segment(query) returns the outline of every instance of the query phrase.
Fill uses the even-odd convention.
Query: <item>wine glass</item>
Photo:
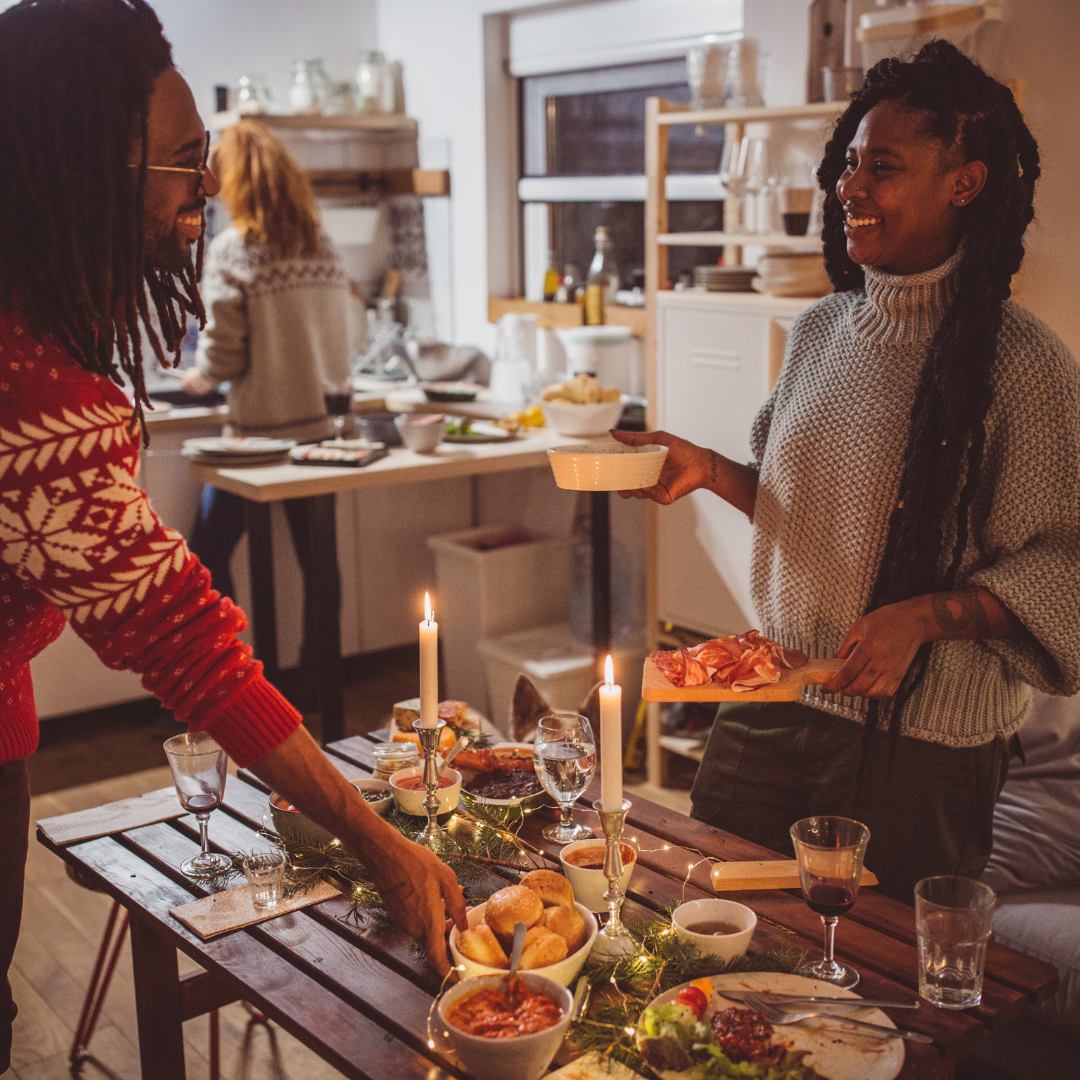
[[[734,232],[744,233],[749,231],[749,226],[746,220],[746,199],[749,189],[749,174],[755,158],[762,153],[763,140],[744,137],[741,141],[725,140],[723,148],[719,174],[719,180],[728,196],[734,199],[732,216],[735,222]]]
[[[333,419],[335,440],[342,440],[347,417],[351,412],[353,392],[353,387],[351,379],[338,380],[330,379],[323,379],[323,386],[324,399],[328,413]]]
[[[856,899],[862,874],[864,855],[871,834],[866,826],[851,819],[835,816],[814,816],[797,821],[790,829],[798,863],[803,896],[809,907],[820,915],[824,928],[824,958],[816,963],[807,963],[798,969],[798,974],[823,980],[843,988],[853,988],[860,980],[859,972],[838,963],[834,958],[834,935],[838,917],[852,908]]]
[[[543,837],[560,844],[567,844],[577,840],[594,838],[591,828],[573,822],[572,806],[585,790],[595,770],[596,760],[596,746],[588,718],[574,712],[554,711],[541,719],[537,730],[534,747],[536,771],[545,790],[560,804],[560,823],[543,829]]]
[[[199,854],[185,861],[180,868],[186,876],[193,877],[222,872],[231,868],[232,863],[226,856],[209,851],[207,823],[210,813],[220,805],[224,791],[227,772],[227,755],[212,737],[204,733],[187,732],[168,739],[164,743],[179,800],[184,809],[195,814],[200,826],[201,850]]]

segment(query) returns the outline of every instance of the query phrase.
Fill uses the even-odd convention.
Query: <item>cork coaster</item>
[[[256,911],[248,884],[212,894],[171,909],[170,913],[205,941],[230,931],[257,924],[341,895],[340,890],[324,882],[319,882],[310,890],[279,902],[273,909]]]

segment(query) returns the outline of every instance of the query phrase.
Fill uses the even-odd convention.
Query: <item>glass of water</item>
[[[544,837],[561,845],[593,837],[593,830],[583,825],[573,823],[572,804],[583,794],[595,770],[596,751],[594,738],[588,718],[573,712],[555,711],[540,720],[535,741],[535,767],[544,788],[560,805],[560,823],[543,829]]]
[[[920,995],[936,1006],[954,1009],[964,1009],[979,1005],[981,998],[987,945],[992,931],[992,918],[996,898],[993,890],[981,882],[960,876],[938,876],[921,880],[915,887],[915,908],[918,945],[918,975]]]
[[[255,853],[245,857],[243,864],[244,872],[250,887],[254,908],[259,912],[275,908],[283,898],[284,890],[285,857],[282,851],[268,851]]]

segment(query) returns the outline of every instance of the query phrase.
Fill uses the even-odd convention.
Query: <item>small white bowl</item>
[[[562,848],[559,854],[561,864],[565,875],[573,888],[575,900],[592,912],[607,912],[607,905],[603,898],[608,886],[607,880],[602,870],[577,866],[567,861],[566,857],[569,853],[585,849],[597,849],[602,861],[607,843],[601,839],[574,841]],[[623,840],[623,845],[635,851],[634,859],[624,862],[623,872],[620,878],[620,885],[625,895],[637,860],[636,848],[631,842]]]
[[[486,988],[498,988],[504,983],[505,975],[464,979],[444,993],[437,1004],[438,1016],[464,1065],[477,1080],[540,1080],[563,1041],[571,1018],[572,996],[564,986],[535,972],[520,972],[519,977],[533,990],[544,994],[556,1002],[563,1010],[563,1017],[549,1028],[530,1034],[497,1039],[471,1035],[457,1028],[447,1020],[447,1012],[463,997]]]
[[[408,449],[418,453],[431,453],[435,450],[445,435],[447,423],[446,418],[442,416],[400,414],[394,419],[394,424],[404,444]]]
[[[672,912],[672,922],[677,936],[695,945],[702,954],[727,962],[745,955],[756,927],[757,917],[749,907],[730,900],[707,899],[683,903]],[[721,936],[696,934],[686,929],[687,924],[694,924],[707,920],[715,920],[731,923],[742,928],[739,932]]]
[[[598,932],[598,924],[592,913],[581,903],[575,902],[575,908],[584,920],[587,937],[585,943],[575,952],[570,954],[563,960],[555,964],[535,969],[527,974],[541,975],[566,987],[576,978],[589,955]],[[463,955],[458,948],[460,932],[455,925],[450,932],[449,943],[455,965],[461,972],[463,978],[493,975],[506,975],[506,971],[481,964]],[[467,918],[469,929],[482,922],[485,903],[468,910]]]
[[[384,797],[374,800],[365,799],[368,807],[381,816],[385,816],[393,802],[393,794],[391,786],[387,781],[375,779],[353,780],[352,785],[362,792],[378,792]]]
[[[571,445],[548,449],[548,457],[558,488],[572,490],[610,491],[629,490],[651,487],[658,482],[668,450],[666,446],[654,444],[631,446],[611,440],[612,442]]]
[[[427,812],[423,805],[427,794],[425,788],[405,789],[399,786],[400,781],[415,776],[423,776],[424,765],[398,770],[391,776],[389,782],[392,789],[394,802],[401,811],[412,816],[427,817]],[[451,768],[446,768],[442,776],[453,781],[449,786],[438,788],[439,814],[451,813],[458,806],[462,781],[461,773]]]
[[[570,437],[584,437],[604,434],[617,425],[622,413],[623,405],[622,400],[611,402],[604,402],[592,404],[580,404],[558,401],[544,401],[540,403],[547,422],[557,433]]]
[[[331,843],[337,838],[298,809],[286,809],[281,803],[292,805],[275,791],[268,798],[271,819],[278,834],[284,838],[297,843],[319,846]],[[370,790],[386,791],[387,798],[376,802],[366,801],[370,809],[384,817],[393,801],[390,785],[384,781],[371,779],[351,781],[359,791]]]

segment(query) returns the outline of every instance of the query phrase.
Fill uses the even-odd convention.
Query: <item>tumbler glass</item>
[[[992,889],[976,880],[959,876],[937,876],[920,880],[915,887],[915,912],[918,947],[919,994],[936,1006],[953,1009],[964,1009],[979,1005],[981,998],[987,944],[991,936],[993,912],[996,898]]]

